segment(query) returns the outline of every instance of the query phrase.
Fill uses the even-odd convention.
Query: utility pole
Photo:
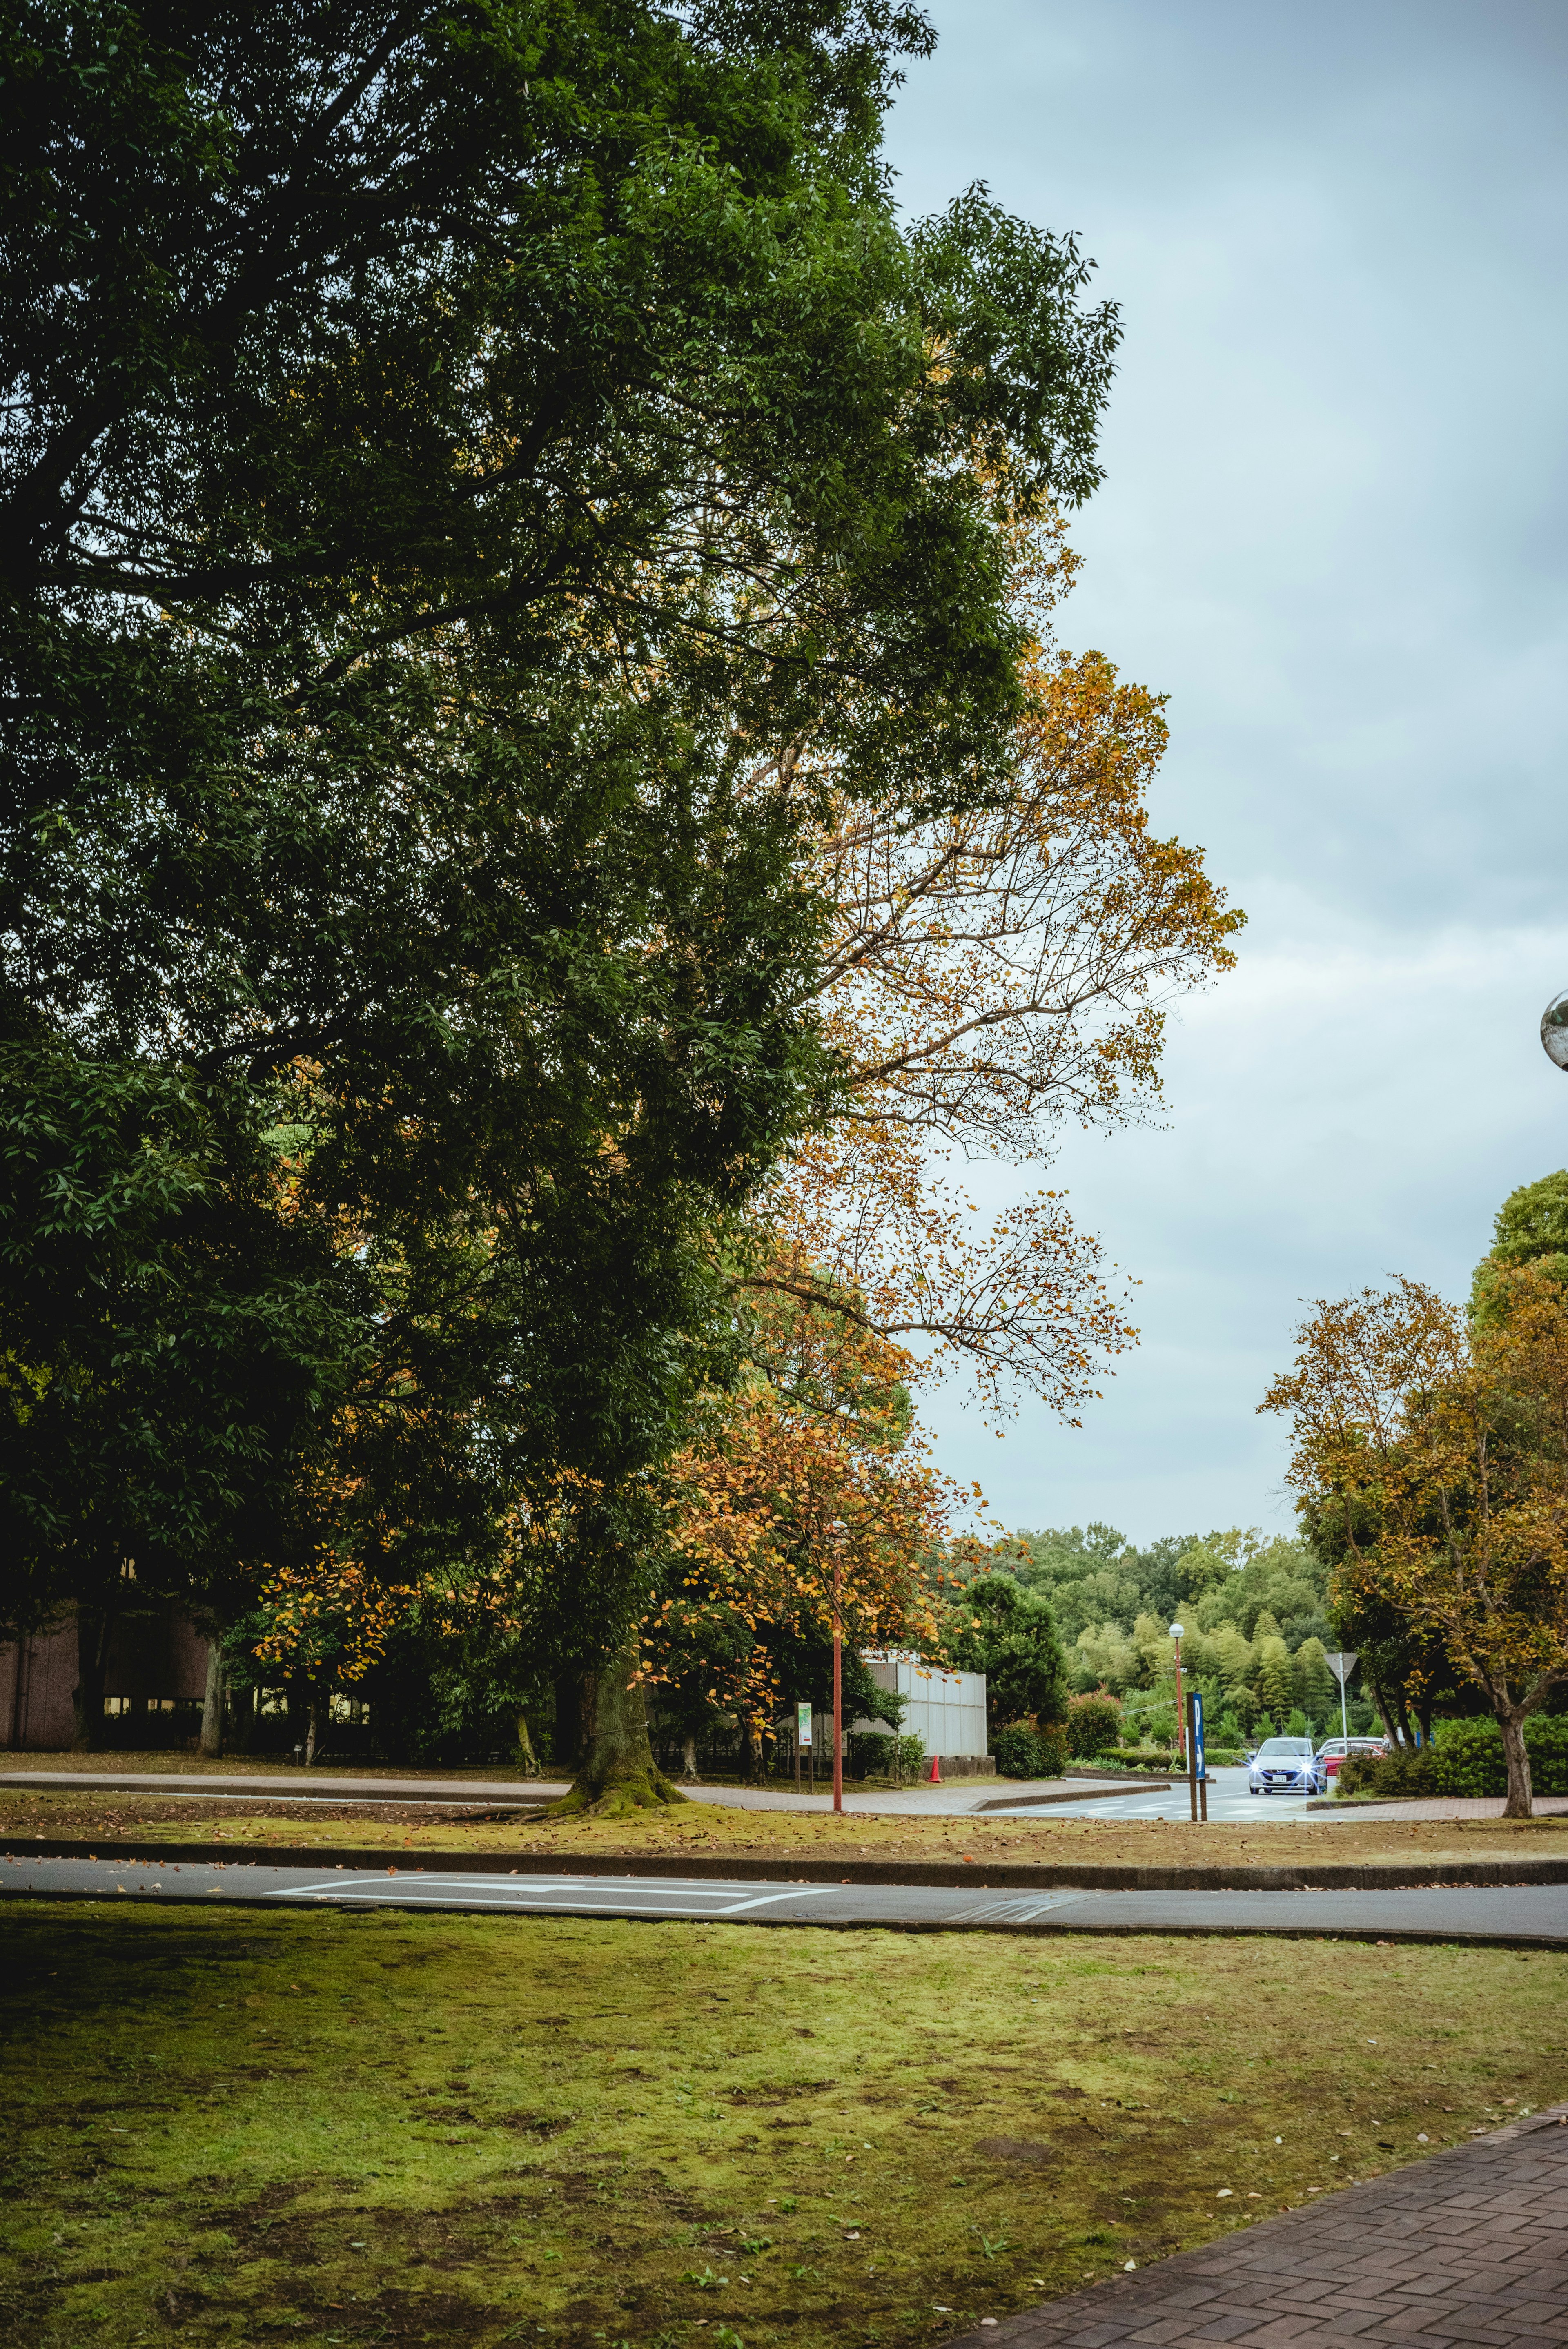
[[[835,1527],[835,1541],[832,1573],[833,1633],[833,1671],[832,1682],[833,1744],[832,1806],[836,1814],[842,1813],[842,1694],[841,1673],[841,1556],[837,1537],[839,1528]]]

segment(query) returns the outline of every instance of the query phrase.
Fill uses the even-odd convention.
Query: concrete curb
[[[1093,1783],[1087,1791],[1083,1782],[1066,1791],[997,1799],[978,1805],[967,1816],[975,1817],[990,1816],[1056,1804],[1078,1803],[1097,1797],[1170,1792],[1176,1781],[1153,1779],[1140,1780],[1121,1777]]]
[[[810,1859],[784,1853],[770,1857],[697,1855],[654,1857],[638,1852],[575,1854],[415,1849],[409,1847],[244,1844],[228,1841],[154,1842],[39,1838],[15,1838],[5,1848],[6,1857],[279,1866],[448,1872],[665,1878],[673,1879],[851,1884],[865,1886],[961,1886],[981,1889],[1088,1889],[1134,1891],[1386,1890],[1426,1888],[1568,1885],[1568,1859],[1191,1868]]]

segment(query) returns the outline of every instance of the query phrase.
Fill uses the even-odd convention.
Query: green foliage
[[[958,1592],[945,1642],[948,1660],[956,1669],[986,1673],[988,1727],[1032,1716],[1048,1723],[1065,1718],[1069,1693],[1062,1651],[1050,1606],[1042,1596],[1026,1589],[1009,1577],[993,1574],[979,1577]]]
[[[1071,1756],[1084,1758],[1099,1755],[1112,1750],[1119,1740],[1123,1710],[1114,1698],[1099,1693],[1074,1695],[1069,1702],[1065,1728],[1067,1751]]]
[[[1059,1733],[1039,1732],[1022,1723],[1016,1723],[991,1733],[990,1749],[1000,1775],[1022,1779],[1050,1778],[1061,1775],[1066,1756],[1065,1740]]]
[[[846,1738],[846,1753],[850,1768],[858,1776],[876,1775],[911,1780],[918,1776],[928,1764],[923,1742],[919,1736],[862,1732],[854,1732]]]
[[[1494,1719],[1448,1720],[1436,1725],[1431,1741],[1421,1748],[1397,1746],[1387,1756],[1349,1755],[1336,1775],[1342,1793],[1383,1795],[1501,1796],[1507,1794],[1508,1774],[1501,1731]],[[1568,1718],[1534,1715],[1526,1720],[1523,1732],[1535,1795],[1568,1795]]]
[[[1568,1170],[1560,1170],[1511,1193],[1495,1216],[1493,1247],[1477,1266],[1472,1281],[1470,1310],[1473,1319],[1485,1324],[1495,1313],[1493,1285],[1498,1269],[1530,1262],[1540,1264],[1558,1284],[1568,1286]]]
[[[1313,1721],[1323,1722],[1338,1707],[1338,1683],[1327,1664],[1322,1640],[1313,1637],[1303,1640],[1295,1651],[1294,1682],[1298,1705]]]
[[[1283,1637],[1274,1634],[1261,1637],[1259,1642],[1258,1692],[1266,1709],[1275,1719],[1284,1719],[1294,1708],[1294,1685],[1289,1653]]]
[[[13,1627],[37,1628],[68,1599],[121,1604],[122,1561],[135,1557],[137,1597],[145,1604],[198,1564],[221,1581],[221,1566],[286,1504],[282,1463],[325,1402],[346,1391],[372,1349],[374,1289],[363,1268],[344,1257],[317,1216],[277,1213],[271,1118],[277,1098],[234,1082],[201,1086],[178,1070],[76,1058],[56,1048],[0,1049],[0,1475],[8,1501],[5,1614]]]
[[[931,44],[913,9],[497,1],[390,19],[353,1],[151,16],[41,0],[0,34],[10,412],[5,448],[0,1029],[10,1130],[34,1133],[62,1098],[145,1093],[150,1123],[217,1140],[164,1142],[87,1185],[105,1313],[72,1313],[66,1267],[80,1202],[7,1159],[3,1247],[50,1266],[59,1327],[39,1332],[23,1297],[0,1351],[28,1540],[63,1558],[161,1556],[186,1597],[216,1601],[238,1546],[307,1549],[321,1482],[356,1496],[355,1540],[377,1560],[493,1553],[507,1502],[544,1506],[563,1472],[616,1494],[671,1447],[694,1380],[723,1374],[716,1248],[766,1170],[831,1099],[832,1069],[807,1014],[823,913],[801,874],[813,810],[792,761],[803,739],[850,796],[928,810],[996,782],[1020,701],[1001,531],[1007,514],[1087,494],[1117,331],[1071,242],[1039,235],[972,191],[935,220],[900,228],[878,144],[900,57]],[[625,1619],[645,1520],[619,1499],[573,1512],[535,1612],[547,1648],[603,1655]],[[265,1134],[294,1204],[265,1231]],[[90,1102],[61,1163],[95,1149]]]
[[[1305,1542],[1278,1538],[1266,1542],[1237,1528],[1161,1539],[1140,1552],[1112,1527],[1097,1523],[1089,1527],[1011,1535],[991,1552],[995,1567],[1048,1599],[1061,1633],[1071,1681],[1081,1692],[1103,1684],[1119,1691],[1149,1686],[1163,1672],[1168,1625],[1176,1619],[1212,1645],[1192,1647],[1196,1672],[1239,1706],[1248,1703],[1258,1660],[1247,1652],[1262,1614],[1273,1615],[1272,1636],[1288,1625],[1287,1649],[1293,1656],[1305,1640],[1331,1631],[1324,1615],[1326,1572]],[[1219,1659],[1227,1630],[1240,1638],[1228,1652],[1228,1665]]]

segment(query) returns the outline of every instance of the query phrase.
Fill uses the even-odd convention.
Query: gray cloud
[[[1063,616],[1064,642],[1103,648],[1128,675],[1168,692],[1174,740],[1155,820],[1205,845],[1212,869],[1253,915],[1240,973],[1181,1016],[1169,1050],[1170,1131],[1067,1145],[1061,1163],[1078,1212],[1137,1276],[1144,1344],[1076,1433],[1029,1413],[1003,1446],[947,1396],[934,1415],[948,1467],[980,1478],[1010,1523],[1108,1517],[1137,1536],[1220,1522],[1287,1522],[1282,1431],[1253,1413],[1266,1376],[1286,1358],[1298,1300],[1408,1270],[1461,1294],[1505,1192],[1568,1160],[1568,1091],[1534,1040],[1541,1006],[1568,978],[1562,826],[1568,585],[1563,450],[1568,257],[1568,16],[1556,5],[1256,6],[972,0],[934,10],[943,40],[898,102],[890,142],[912,212],[980,177],[1010,209],[1080,234],[1124,312],[1128,340],[1104,442],[1109,481],[1074,526],[1088,569]]]

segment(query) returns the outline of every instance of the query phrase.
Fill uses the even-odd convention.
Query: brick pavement
[[[965,2334],[951,2349],[1568,2349],[1568,2106],[1559,2106],[1490,2135],[1151,2265]]]

